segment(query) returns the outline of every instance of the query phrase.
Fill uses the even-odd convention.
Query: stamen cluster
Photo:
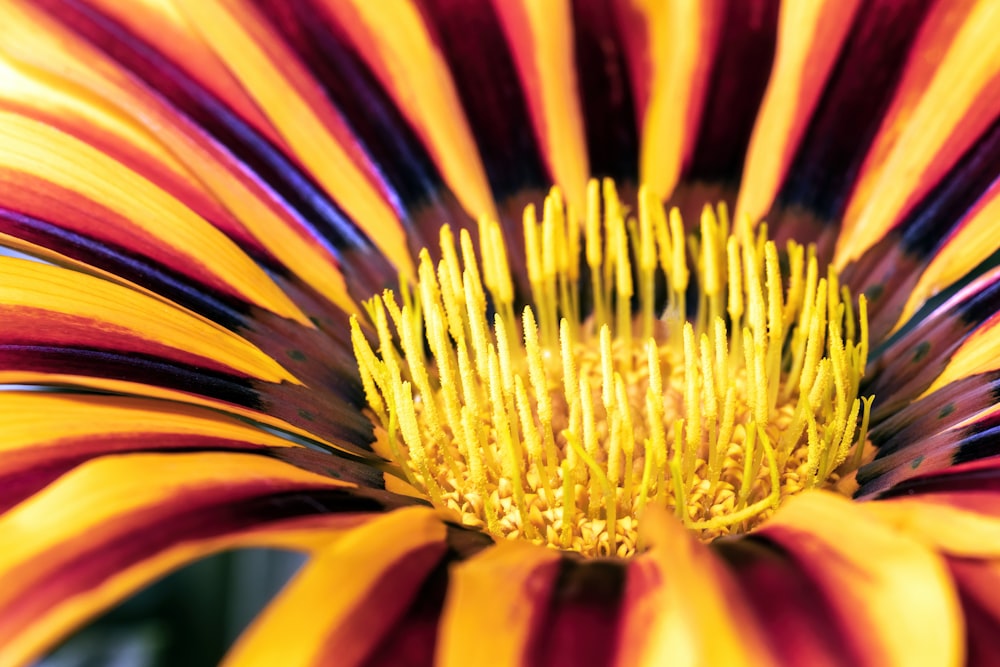
[[[610,181],[590,183],[583,217],[566,207],[557,188],[546,198],[540,222],[533,205],[524,210],[524,245],[531,302],[515,317],[515,294],[502,227],[492,220],[479,221],[479,263],[470,234],[462,229],[458,245],[449,227],[441,229],[439,262],[421,251],[416,288],[401,284],[400,301],[390,289],[366,303],[378,344],[376,354],[357,319],[352,320],[352,338],[368,403],[409,483],[427,494],[435,505],[456,511],[465,524],[481,527],[498,537],[517,538],[592,555],[628,556],[639,549],[637,521],[651,504],[669,508],[704,539],[753,528],[773,511],[784,497],[838,480],[838,471],[858,463],[861,448],[846,462],[854,442],[864,443],[871,400],[857,398],[868,347],[866,304],[861,296],[856,315],[848,293],[832,270],[821,278],[814,250],[789,241],[782,260],[763,223],[753,230],[748,219],[732,234],[725,206],[704,208],[697,232],[687,236],[677,209],[668,212],[642,187],[636,216],[629,216]]]

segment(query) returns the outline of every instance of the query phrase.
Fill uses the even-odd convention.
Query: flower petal
[[[962,632],[960,611],[944,562],[931,550],[913,538],[895,531],[867,509],[833,493],[812,491],[792,499],[754,535],[779,545],[813,581],[839,621],[847,651],[869,665],[906,664],[916,661],[938,665],[956,665],[962,662]]]
[[[777,48],[770,81],[764,96],[748,149],[736,212],[737,216],[747,215],[753,220],[763,219],[769,210],[790,168],[792,161],[852,27],[860,2],[856,0],[812,0],[808,2],[782,3],[779,19]]]
[[[760,628],[731,574],[717,557],[671,517],[647,512],[644,521],[651,550],[628,561],[624,596],[622,604],[623,616],[616,665],[766,665],[774,663],[774,658],[767,646]]]
[[[1000,659],[1000,605],[995,592],[1000,588],[1000,564],[996,561],[969,561],[957,559],[949,559],[949,565],[958,587],[967,628],[968,665],[986,665],[997,664]]]
[[[412,262],[398,218],[378,188],[374,166],[369,164],[340,116],[329,105],[317,85],[287,47],[253,9],[242,3],[210,3],[179,0],[176,5],[250,95],[291,149],[294,155],[401,272],[409,274],[413,271]]]
[[[348,485],[263,457],[232,453],[174,454],[142,454],[98,459],[80,466],[40,493],[0,517],[0,529],[6,545],[0,557],[0,577],[6,582],[0,594],[0,662],[13,665],[26,663],[79,624],[170,569],[207,554],[237,545],[306,546],[327,542],[346,526],[355,525],[365,516],[350,513],[310,519],[305,533],[286,521],[327,511],[331,505],[341,512],[380,511],[385,505],[368,491],[352,491]]]
[[[621,20],[621,4],[606,0],[574,0],[572,4],[574,36],[575,65],[581,111],[584,117],[585,142],[591,174],[595,177],[612,177],[620,184],[638,182],[638,133],[634,94],[631,86],[626,52],[638,40],[633,36],[625,37],[626,33]]]
[[[567,202],[579,211],[585,210],[587,180],[590,176],[573,56],[573,29],[570,0],[555,0],[543,3],[501,0],[494,0],[493,4],[504,29],[527,102],[540,147],[554,181],[562,187]]]
[[[915,439],[898,438],[878,448],[875,459],[858,470],[856,479],[860,486],[855,495],[860,498],[876,495],[910,478],[943,470],[951,466],[1000,454],[1000,443],[997,438],[1000,428],[1000,407],[994,405],[970,417],[963,419],[953,427],[937,432],[930,431]]]
[[[897,90],[895,108],[890,109],[881,128],[884,137],[877,140],[845,217],[843,230],[837,245],[837,260],[841,266],[858,257],[941,181],[962,154],[968,150],[997,118],[997,103],[1000,98],[1000,48],[992,28],[1000,18],[1000,6],[987,2],[942,3],[927,19],[925,33],[915,47],[922,57],[913,59]]]
[[[54,384],[62,381],[57,376],[88,376],[96,379],[82,385],[112,391],[144,394],[197,402],[252,415],[259,420],[289,427],[296,432],[312,431],[315,437],[338,440],[341,447],[366,456],[364,446],[371,440],[371,424],[342,400],[322,405],[324,391],[317,387],[307,388],[270,357],[239,336],[178,307],[139,292],[84,274],[36,262],[0,257],[0,310],[6,325],[0,332],[0,382]]]
[[[642,121],[640,165],[640,179],[658,198],[666,198],[677,184],[694,148],[699,123],[706,96],[712,58],[705,55],[714,53],[718,38],[722,11],[722,3],[686,1],[666,3],[643,0],[631,3],[630,11],[635,14],[630,20],[633,26],[643,26],[647,33],[639,38],[648,50],[641,62],[632,62],[643,78],[642,84],[649,97],[640,92],[638,112]]]
[[[308,449],[246,422],[201,407],[158,400],[113,396],[6,390],[0,405],[0,430],[5,436],[0,442],[0,512],[38,491],[72,468],[90,459],[109,454],[145,451],[241,451],[261,454],[286,461],[304,469],[362,486],[380,488],[384,486],[382,474],[371,467],[329,454]]]
[[[118,64],[48,17],[22,7],[8,7],[6,17],[20,28],[0,36],[1,49],[10,60],[0,61],[0,105],[44,123],[89,144],[161,188],[222,231],[250,255],[273,267],[291,268],[331,302],[350,312],[355,309],[333,256],[274,198],[274,193],[247,174],[245,168],[182,115],[126,74]],[[77,231],[98,244],[61,243],[50,224],[48,235],[8,220],[5,230],[28,242],[42,243],[51,249],[90,263],[105,259],[102,267],[151,288],[155,271],[134,269],[142,254],[149,262],[160,255],[141,253],[134,236],[115,234],[112,224],[82,226],[70,219],[60,219],[61,227]],[[106,263],[112,247],[129,250],[116,266]],[[175,22],[158,15],[161,32],[170,33]],[[194,304],[193,289],[184,295]],[[202,71],[211,67],[201,61]],[[145,126],[156,126],[155,134]]]
[[[1000,240],[997,236],[995,223],[1000,216],[1000,182],[995,182],[961,220],[954,230],[945,238],[922,273],[907,300],[899,319],[901,325],[926,302],[937,293],[958,282],[961,278],[1000,250]]]
[[[979,491],[935,493],[905,498],[898,498],[867,504],[864,508],[880,520],[891,525],[898,531],[912,536],[936,551],[952,556],[966,558],[1000,558],[1000,493]]]
[[[980,374],[988,383],[990,374],[1000,368],[995,350],[1000,339],[996,306],[1000,297],[1000,267],[993,267],[943,295],[915,318],[914,323],[896,334],[869,359],[868,374],[872,379],[865,384],[865,391],[873,393],[880,399],[873,416],[876,423],[899,410],[912,401],[928,396],[954,382]]]
[[[0,180],[5,190],[3,206],[21,214],[43,219],[74,221],[83,227],[109,225],[116,229],[118,237],[131,240],[140,252],[182,272],[191,274],[214,290],[256,304],[277,314],[306,323],[307,319],[252,260],[219,231],[161,189],[97,150],[64,133],[32,119],[0,111]]]
[[[531,642],[536,633],[545,632],[538,622],[545,615],[559,569],[560,553],[520,541],[502,542],[453,568],[441,624],[436,664],[442,667],[461,667],[472,664],[489,664],[498,667],[523,665],[531,648]]]
[[[347,533],[328,548],[314,554],[305,567],[256,620],[238,641],[223,663],[232,667],[267,666],[278,664],[315,665],[335,663],[346,667],[364,664],[378,643],[394,641],[386,634],[408,607],[433,568],[442,560],[446,550],[446,527],[432,509],[419,507],[398,510],[373,520]]]
[[[454,80],[435,36],[422,17],[420,8],[410,0],[388,0],[377,5],[363,0],[316,0],[317,8],[343,30],[345,36],[364,57],[400,110],[410,121],[433,157],[445,180],[471,216],[486,215],[496,220],[497,214],[484,169]],[[432,96],[423,93],[428,90],[436,91]],[[392,21],[386,21],[385,16],[392,16]]]

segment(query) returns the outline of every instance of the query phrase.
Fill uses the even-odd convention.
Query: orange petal
[[[677,183],[694,147],[711,68],[713,54],[715,50],[723,8],[721,2],[690,0],[666,3],[649,0],[633,0],[628,10],[634,13],[630,23],[639,26],[638,16],[648,33],[639,39],[648,49],[640,67],[647,67],[648,82],[643,87],[649,91],[648,102],[636,110],[642,120],[640,168],[640,179],[661,199],[669,195]],[[641,94],[638,101],[643,102]]]
[[[178,0],[177,6],[252,98],[287,143],[293,154],[392,262],[402,272],[409,274],[413,268],[403,229],[396,213],[392,210],[378,186],[375,167],[370,164],[341,117],[329,104],[319,86],[271,27],[247,4],[236,2],[209,2]]]
[[[995,183],[975,205],[957,229],[944,241],[920,276],[916,285],[912,290],[900,316],[897,328],[906,322],[928,299],[956,282],[1000,248],[1000,241],[996,229],[996,222],[1000,217],[1000,183]]]
[[[140,84],[100,51],[85,43],[50,18],[12,6],[6,17],[18,25],[16,42],[6,33],[1,47],[12,60],[0,62],[0,105],[59,129],[96,148],[174,196],[237,242],[241,247],[260,256],[270,254],[301,277],[332,302],[351,313],[355,308],[333,257],[275,201],[229,152],[221,150],[186,118]],[[160,24],[173,25],[173,19],[157,15]],[[190,50],[194,48],[189,40],[176,38]],[[161,33],[171,34],[169,26]],[[80,95],[81,88],[91,94]]]
[[[782,3],[779,19],[778,40],[774,65],[748,149],[736,212],[737,220],[746,214],[753,220],[759,220],[767,214],[790,166],[801,139],[839,54],[860,4],[859,0],[808,0],[799,2]]]
[[[432,155],[444,179],[473,219],[482,214],[496,220],[497,214],[485,173],[459,97],[445,59],[423,19],[419,8],[410,0],[389,0],[375,4],[364,0],[320,0],[319,5],[344,31],[355,47],[363,54],[382,84],[411,122]]]
[[[315,665],[336,663],[345,667],[362,664],[378,644],[393,639],[384,636],[408,607],[429,573],[444,556],[446,529],[434,510],[420,507],[397,510],[374,520],[344,535],[328,548],[316,553],[306,566],[240,638],[223,663],[228,666]]]
[[[920,396],[926,396],[954,381],[1000,368],[1000,313],[995,313],[964,339],[952,354],[947,364],[931,385]],[[990,279],[988,274],[983,280]]]
[[[979,491],[967,493],[960,492],[927,494],[909,498],[895,498],[866,504],[865,508],[880,520],[892,525],[897,530],[912,536],[934,550],[953,556],[968,558],[1000,558],[1000,493]]]
[[[69,135],[29,118],[0,111],[0,183],[5,188],[4,204],[22,213],[44,219],[66,220],[69,226],[109,225],[146,255],[163,258],[167,265],[182,265],[184,271],[213,288],[308,325],[308,319],[253,260],[221,232],[164,191],[118,162]]]
[[[43,491],[0,517],[0,534],[5,535],[5,547],[0,555],[0,577],[6,583],[0,591],[0,662],[6,665],[25,665],[77,626],[178,565],[226,548],[251,545],[315,549],[364,517],[350,514],[317,519],[298,519],[314,514],[325,493],[347,489],[347,485],[264,457],[242,454],[208,453],[180,455],[144,454],[99,459],[80,466]],[[313,504],[293,501],[294,495],[312,493]],[[273,501],[284,496],[283,504]]]
[[[436,664],[442,667],[460,667],[489,664],[498,667],[522,665],[526,660],[533,635],[539,631],[537,623],[547,609],[557,573],[560,556],[558,552],[520,541],[504,541],[453,568],[441,624]]]
[[[7,390],[0,404],[0,430],[5,436],[0,442],[0,512],[36,492],[70,469],[90,459],[110,454],[146,451],[242,451],[267,455],[345,481],[368,487],[382,487],[384,483],[380,472],[368,466],[327,453],[318,452],[296,444],[271,432],[242,420],[200,407],[158,400],[118,396]]]
[[[815,582],[840,620],[845,633],[844,642],[869,665],[910,664],[959,665],[962,661],[962,635],[961,614],[944,561],[932,550],[912,537],[899,532],[863,506],[830,492],[809,492],[791,500],[755,534],[779,544]]]
[[[586,186],[589,173],[587,151],[577,87],[577,79],[573,57],[573,30],[570,0],[557,0],[543,3],[518,1],[494,0],[494,6],[502,23],[515,60],[541,149],[556,183],[562,187],[566,200],[580,212],[586,209]]]
[[[269,382],[298,384],[297,380],[276,362],[236,334],[169,303],[92,276],[37,262],[0,257],[0,316],[6,324],[0,339],[6,343],[27,343],[40,345],[93,347],[140,355],[159,356],[179,362],[252,377]]]
[[[671,517],[650,512],[643,519],[648,539],[652,541],[650,550],[628,562],[623,603],[623,619],[616,665],[766,665],[774,663],[758,625],[732,576],[714,554]]]
[[[1000,663],[1000,600],[995,592],[1000,589],[1000,564],[996,561],[983,561],[959,559],[949,559],[949,565],[961,595],[963,611],[966,620],[967,646],[968,651],[967,665],[992,665]]]
[[[1000,43],[995,37],[995,27],[1000,19],[1000,5],[989,0],[982,0],[969,7],[969,3],[942,3],[937,16],[928,17],[924,32],[914,49],[921,57],[913,58],[897,92],[894,106],[887,115],[847,211],[837,245],[835,262],[840,266],[857,257],[884,236],[885,232],[932,189],[997,116],[997,105],[1000,100]]]

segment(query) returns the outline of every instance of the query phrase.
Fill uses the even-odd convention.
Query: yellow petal
[[[913,107],[886,117],[880,132],[889,135],[890,149],[875,154],[882,161],[867,166],[847,209],[836,249],[835,263],[840,266],[859,256],[872,245],[938,182],[962,154],[997,117],[997,105],[1000,100],[1000,40],[996,39],[996,26],[1000,20],[1000,5],[990,0],[984,0],[975,4],[962,19],[961,26],[953,36],[945,30],[938,40],[950,40],[946,52],[936,58],[929,53],[928,44],[916,44],[914,50],[920,57],[911,59],[912,84],[905,79],[896,94],[898,98],[912,94],[911,86],[916,86],[923,94]],[[943,24],[941,17],[929,17],[930,26]],[[929,65],[934,73],[929,82],[924,82]],[[953,8],[960,13],[965,8],[959,5]]]
[[[357,516],[307,519],[305,531],[292,512],[286,512],[285,525],[274,516],[270,527],[252,512],[241,517],[241,504],[276,494],[346,488],[343,484],[258,455],[208,453],[176,455],[144,454],[98,459],[72,470],[49,487],[0,517],[0,534],[4,535],[4,548],[0,553],[0,577],[5,583],[0,590],[0,665],[24,665],[80,624],[178,565],[228,547],[250,545],[307,548],[332,540],[345,526],[357,524]]]
[[[353,143],[353,136],[336,111],[330,107],[321,89],[290,51],[253,10],[245,6],[237,8],[225,3],[196,0],[177,0],[178,7],[251,96],[311,175],[394,264],[402,273],[411,274],[413,267],[402,224],[374,183],[375,169]]]
[[[315,554],[303,570],[254,622],[238,641],[223,663],[229,667],[336,664],[345,667],[362,664],[377,644],[393,639],[384,635],[406,610],[429,572],[440,560],[446,550],[444,525],[432,509],[417,507],[394,511],[346,534],[329,548]]]
[[[747,215],[752,220],[759,220],[767,214],[785,176],[839,54],[860,4],[858,0],[801,0],[782,3],[779,19],[778,38],[774,64],[749,145],[740,188],[735,220]]]
[[[550,594],[558,570],[559,552],[520,541],[504,541],[453,568],[438,638],[437,667],[465,667],[469,665],[489,665],[497,667],[512,667],[524,664],[531,637],[536,632],[545,630],[537,627],[536,621],[548,607]]]
[[[932,549],[881,520],[868,506],[829,492],[808,492],[789,501],[757,534],[778,543],[812,578],[837,616],[844,620],[845,638],[874,665],[922,664],[947,666],[961,664],[963,655],[963,631],[958,601],[943,559]]]
[[[745,665],[762,666],[775,663],[760,629],[744,601],[732,576],[712,553],[672,517],[662,513],[647,512],[643,520],[644,533],[651,542],[650,550],[628,562],[623,607],[622,633],[616,665],[623,667],[630,665],[681,665],[694,667],[700,665]]]
[[[573,28],[569,0],[554,0],[542,2],[498,0],[494,4],[510,44],[544,157],[556,183],[562,187],[566,200],[578,211],[585,211],[587,181],[589,174],[587,150],[577,85],[576,66],[574,61]]]
[[[347,36],[364,56],[383,85],[420,135],[440,170],[443,178],[464,208],[474,219],[481,215],[497,220],[497,213],[479,154],[446,62],[422,18],[418,7],[410,0],[386,0],[376,3],[365,0],[320,0],[319,6],[345,29]]]

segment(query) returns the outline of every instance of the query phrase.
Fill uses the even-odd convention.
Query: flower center
[[[479,221],[480,265],[469,233],[461,231],[458,247],[448,226],[441,230],[441,258],[435,266],[426,248],[420,254],[417,286],[401,285],[399,302],[390,289],[365,303],[379,346],[376,354],[354,318],[352,337],[367,400],[407,481],[467,524],[504,538],[515,538],[590,555],[628,556],[640,549],[638,521],[649,506],[666,507],[704,540],[753,529],[789,497],[805,489],[830,486],[859,463],[872,398],[857,397],[868,348],[866,305],[862,296],[856,312],[832,269],[821,278],[814,250],[790,241],[782,256],[762,223],[754,232],[748,219],[731,232],[726,207],[704,208],[698,230],[687,237],[677,209],[668,212],[642,187],[639,192],[638,216],[629,216],[610,181],[590,182],[584,216],[566,208],[557,188],[546,198],[540,223],[533,205],[524,211],[524,254],[532,300],[517,318],[504,232],[495,221]]]

